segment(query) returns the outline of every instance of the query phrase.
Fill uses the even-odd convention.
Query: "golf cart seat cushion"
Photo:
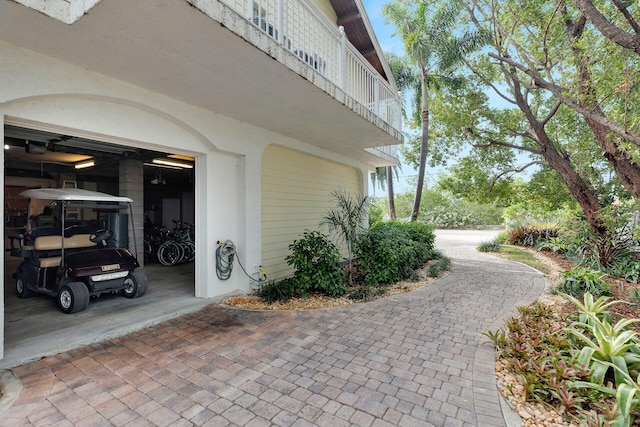
[[[53,236],[40,236],[35,238],[34,247],[36,251],[41,251],[62,250],[62,239],[60,235]],[[90,234],[76,234],[64,239],[64,245],[65,249],[89,248],[95,246],[96,244],[90,241]]]
[[[62,256],[57,256],[59,257],[55,257],[41,258],[39,259],[39,263],[41,268],[58,267],[60,264]]]
[[[28,246],[32,246],[36,238],[42,236],[60,236],[61,232],[60,228],[54,227],[37,227],[32,230],[24,235],[24,245]]]

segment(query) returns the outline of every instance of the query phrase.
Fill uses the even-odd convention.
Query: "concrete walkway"
[[[502,413],[494,375],[494,351],[482,333],[500,327],[505,318],[515,314],[514,306],[532,303],[544,289],[544,279],[532,269],[475,251],[478,242],[491,240],[495,232],[438,232],[436,245],[453,260],[453,269],[446,277],[410,293],[348,307],[302,312],[254,312],[211,305],[204,309],[126,336],[53,356],[12,369],[24,386],[20,396],[0,418],[1,426],[37,425],[70,426],[134,425],[179,426],[269,426],[511,426]]]

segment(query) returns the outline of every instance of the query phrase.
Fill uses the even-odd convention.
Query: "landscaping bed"
[[[321,309],[335,307],[342,307],[359,302],[358,300],[350,299],[344,296],[338,297],[331,297],[318,293],[313,293],[303,298],[299,297],[284,301],[267,302],[257,295],[252,295],[233,297],[226,299],[223,303],[227,305],[239,308],[255,310],[302,310]],[[432,282],[436,279],[429,276],[429,272],[430,262],[420,269],[416,271],[415,280],[406,280],[397,282],[387,287],[384,292],[370,298],[366,301],[386,297],[396,294],[409,292]]]
[[[618,425],[616,424],[587,424],[583,421],[567,421],[565,415],[567,408],[560,405],[553,406],[543,400],[537,401],[531,398],[531,391],[526,391],[522,376],[516,374],[509,368],[510,360],[505,358],[498,352],[496,363],[496,374],[500,391],[511,407],[521,418],[523,426],[528,427],[576,426],[585,425]],[[543,272],[550,284],[551,291],[560,285],[564,279],[562,272],[576,268],[574,263],[566,259],[563,255],[545,251],[538,251],[530,248],[518,247],[518,249],[531,253],[545,267]],[[538,301],[551,309],[555,315],[556,328],[560,330],[569,324],[568,316],[579,313],[576,306],[561,296],[548,291]],[[605,276],[601,278],[612,287],[613,296],[609,300],[627,301],[634,289],[638,288],[638,284],[629,282],[622,279]],[[614,323],[623,318],[632,319],[640,318],[640,309],[637,305],[626,302],[619,302],[607,308]],[[567,395],[559,397],[568,401],[575,398],[569,390]],[[629,326],[636,331],[640,330],[637,323]],[[613,405],[614,400],[608,400],[607,405]],[[500,252],[494,252],[498,256],[505,256]],[[636,421],[631,425],[638,426],[640,422]]]

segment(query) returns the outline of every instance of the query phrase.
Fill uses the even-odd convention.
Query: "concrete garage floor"
[[[10,277],[22,259],[5,255],[4,306],[4,358],[0,360],[0,370],[20,365],[44,356],[123,335],[183,314],[195,311],[207,305],[219,302],[222,299],[203,299],[194,297],[194,263],[170,267],[155,264],[147,266],[143,269],[147,276],[149,284],[147,293],[138,299],[129,299],[119,295],[106,295],[92,299],[87,309],[76,314],[65,314],[60,311],[54,298],[39,295],[31,298],[21,299],[15,295],[15,280]]]

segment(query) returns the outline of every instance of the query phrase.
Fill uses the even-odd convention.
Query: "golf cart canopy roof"
[[[42,188],[40,189],[31,189],[22,191],[19,195],[26,198],[65,201],[84,201],[101,202],[124,203],[132,203],[132,198],[115,196],[104,193],[98,192],[75,188]]]

